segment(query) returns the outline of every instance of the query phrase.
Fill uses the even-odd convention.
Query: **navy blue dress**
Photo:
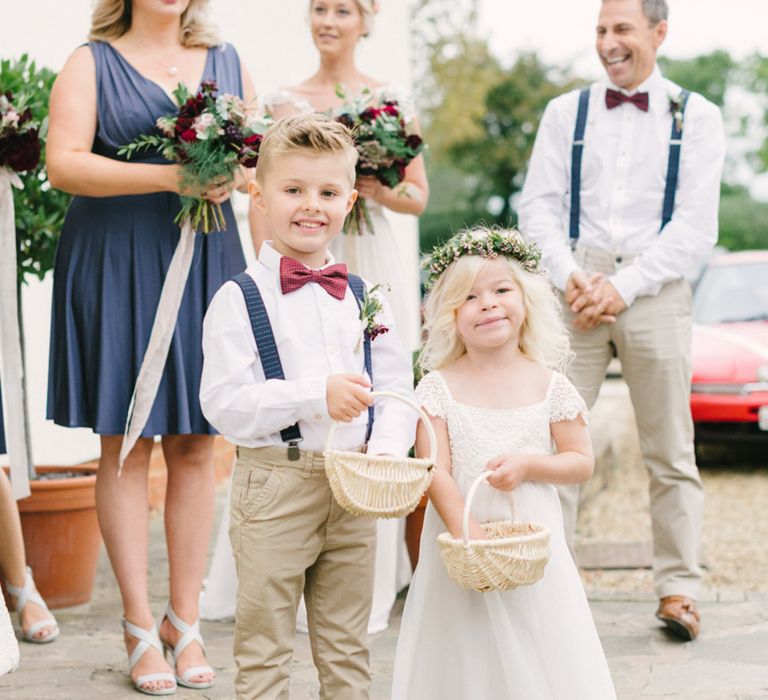
[[[68,211],[57,250],[54,273],[48,396],[48,418],[65,427],[91,427],[97,434],[114,435],[123,433],[134,385],[148,342],[165,275],[181,233],[173,220],[180,209],[180,198],[172,192],[106,197],[74,197]],[[202,414],[198,398],[202,367],[202,320],[213,295],[224,282],[245,269],[245,262],[230,202],[225,203],[226,230],[206,235],[196,234],[194,256],[168,358],[155,402],[142,436],[215,433]],[[177,106],[159,85],[143,76],[107,43],[90,42],[96,68],[98,125],[92,152],[117,160],[117,150],[143,133],[153,132],[158,117],[176,112]],[[216,80],[219,91],[243,96],[239,57],[233,47],[227,44],[209,49],[202,79]],[[159,154],[142,151],[131,162],[166,163]]]

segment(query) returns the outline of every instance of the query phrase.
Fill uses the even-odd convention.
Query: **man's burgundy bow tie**
[[[640,110],[647,112],[649,107],[649,96],[647,92],[642,92],[636,93],[630,96],[624,94],[620,92],[609,88],[606,92],[605,99],[606,105],[608,109],[612,109],[626,102],[632,103]]]
[[[343,263],[331,265],[320,270],[311,269],[291,258],[283,256],[280,261],[280,280],[282,293],[286,294],[296,291],[309,282],[314,282],[320,285],[328,294],[339,300],[343,299],[346,293],[348,274],[347,266]]]

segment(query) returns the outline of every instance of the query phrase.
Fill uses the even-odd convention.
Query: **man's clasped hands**
[[[604,275],[598,273],[588,276],[583,270],[577,270],[571,274],[566,284],[565,293],[565,301],[576,315],[573,324],[577,329],[585,331],[595,327],[602,323],[611,323],[615,322],[617,315],[627,307],[624,301],[614,286]]]

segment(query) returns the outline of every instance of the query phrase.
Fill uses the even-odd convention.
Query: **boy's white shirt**
[[[245,270],[258,285],[273,331],[286,380],[266,380],[259,357],[242,291],[234,281],[226,282],[214,296],[204,320],[203,335],[204,360],[200,393],[201,406],[206,419],[232,443],[246,447],[284,446],[279,431],[298,422],[303,439],[299,446],[304,450],[323,451],[331,422],[326,403],[327,376],[334,374],[365,374],[358,303],[349,287],[343,300],[336,300],[318,284],[308,283],[296,291],[283,295],[280,286],[279,272],[281,255],[267,243],[262,244],[257,261]],[[398,392],[414,400],[411,360],[403,348],[395,328],[389,305],[383,299],[383,310],[375,319],[389,328],[389,332],[378,336],[371,344],[375,389]],[[377,400],[374,425],[368,452],[404,456],[415,440],[416,413],[404,403],[391,399]],[[334,448],[353,450],[364,445],[368,412],[363,412],[355,421],[338,424],[334,439]],[[326,265],[334,264],[332,256],[328,254]]]

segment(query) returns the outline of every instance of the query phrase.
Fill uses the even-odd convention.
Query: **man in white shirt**
[[[703,574],[700,564],[703,491],[695,461],[690,406],[691,289],[686,279],[696,273],[716,242],[720,182],[724,156],[724,131],[719,109],[701,96],[687,93],[661,75],[655,56],[667,33],[667,0],[603,0],[597,24],[596,49],[608,76],[585,90],[568,93],[551,101],[542,117],[519,207],[520,230],[542,247],[544,264],[565,299],[564,312],[572,325],[572,347],[576,355],[569,374],[590,407],[594,403],[614,349],[618,355],[634,406],[643,457],[649,471],[654,547],[653,573],[660,603],[657,615],[676,635],[693,640],[699,633],[700,617],[696,604]],[[564,487],[561,491],[567,535],[572,538],[576,519],[578,487]]]
[[[251,193],[254,204],[264,213],[274,239],[262,245],[257,262],[217,292],[206,315],[203,336],[204,363],[200,397],[205,417],[239,449],[233,478],[230,535],[238,572],[234,650],[237,672],[235,684],[237,698],[267,700],[287,699],[298,603],[303,592],[307,609],[308,627],[323,697],[367,700],[370,682],[366,631],[372,602],[376,521],[345,512],[333,499],[325,472],[323,452],[331,421],[341,421],[334,435],[334,449],[359,451],[367,440],[368,452],[405,456],[415,437],[416,412],[396,401],[377,404],[372,424],[370,386],[414,397],[410,359],[399,341],[385,298],[358,307],[363,283],[330,257],[327,244],[338,235],[355,198],[354,182],[357,154],[348,129],[322,115],[303,115],[278,121],[265,136]]]

